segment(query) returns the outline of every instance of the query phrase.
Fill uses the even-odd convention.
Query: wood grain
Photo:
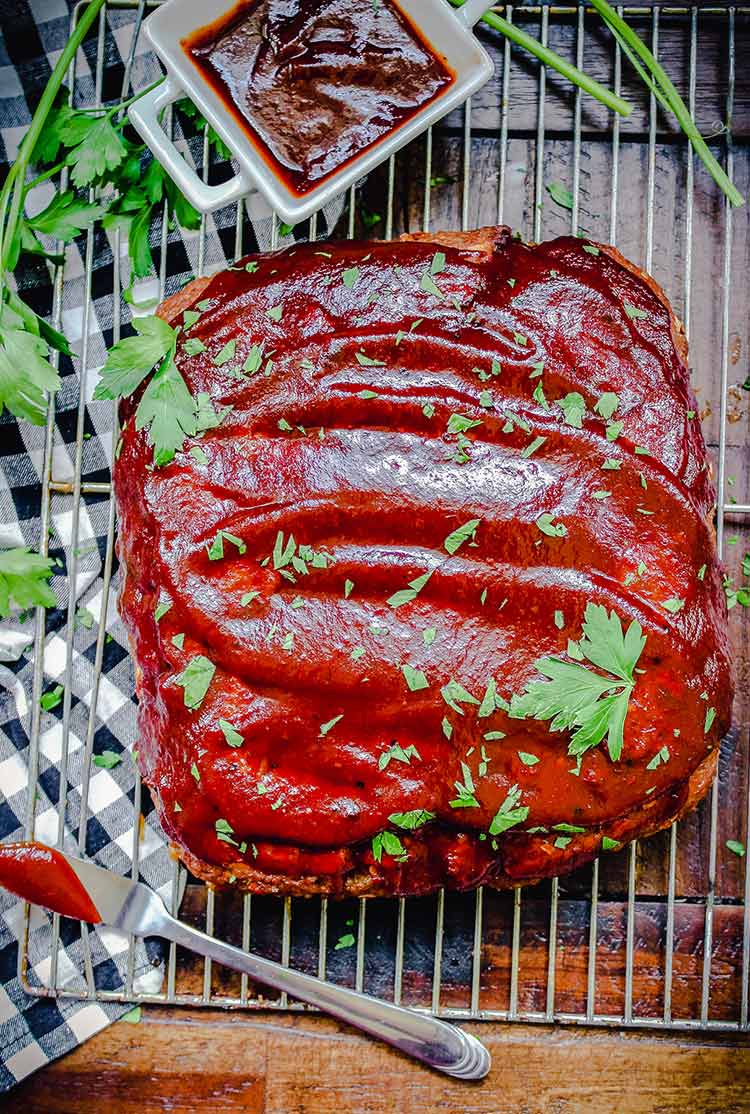
[[[364,1040],[336,1022],[324,1018],[248,1016],[156,1009],[145,1011],[140,1025],[116,1024],[0,1101],[0,1109],[30,1114],[192,1114],[199,1110],[256,1114],[372,1114],[399,1110],[473,1114],[600,1114],[606,1109],[631,1114],[750,1114],[750,1047],[744,1040],[622,1034],[586,1029],[559,1030],[527,1026],[472,1025],[467,1027],[487,1042],[495,1066],[486,1080],[478,1084],[457,1083],[408,1060],[386,1046]]]

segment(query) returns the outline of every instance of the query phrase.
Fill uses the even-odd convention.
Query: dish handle
[[[253,185],[244,175],[238,174],[220,185],[211,186],[204,182],[187,162],[161,126],[160,117],[164,109],[185,95],[183,89],[168,76],[165,81],[137,100],[128,109],[129,119],[144,141],[184,195],[197,210],[206,213],[237,201],[253,190]]]
[[[469,29],[473,28],[483,15],[492,8],[492,0],[464,0],[462,6],[456,9],[456,14],[461,22]]]

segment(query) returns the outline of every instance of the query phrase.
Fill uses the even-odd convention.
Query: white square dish
[[[226,108],[220,96],[205,79],[182,45],[183,39],[232,11],[237,0],[223,0],[207,15],[205,0],[168,0],[145,21],[144,30],[166,68],[168,79],[130,106],[130,121],[190,202],[202,213],[233,203],[257,187],[283,221],[292,225],[304,220],[469,97],[487,81],[493,72],[492,61],[472,33],[472,26],[488,7],[488,0],[468,0],[462,9],[451,8],[446,0],[398,0],[397,6],[455,75],[453,83],[420,110],[303,195],[295,194],[264,158],[246,131]],[[212,187],[201,180],[177,149],[160,124],[161,114],[169,104],[187,95],[236,157],[240,171],[226,183]]]

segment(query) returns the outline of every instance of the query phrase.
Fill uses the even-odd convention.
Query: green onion
[[[597,11],[611,31],[623,51],[658,102],[666,111],[673,113],[696,153],[732,205],[739,206],[744,204],[745,199],[729,178],[710,151],[682,98],[662,67],[649,49],[635,32],[610,5],[606,0],[590,0],[592,7]]]
[[[611,91],[504,18],[489,10],[482,18],[483,22],[493,29],[498,31],[513,42],[538,58],[546,65],[555,70],[608,108],[624,116],[629,115],[633,107],[622,98]],[[456,7],[461,7],[465,0],[449,0]]]

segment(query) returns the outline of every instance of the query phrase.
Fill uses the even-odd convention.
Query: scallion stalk
[[[683,100],[672,82],[651,51],[636,33],[610,5],[606,0],[588,0],[609,28],[627,57],[665,111],[673,113],[696,153],[732,205],[739,206],[745,203],[745,199],[729,178],[708,147]]]
[[[568,80],[608,108],[623,116],[630,115],[632,107],[626,100],[614,93],[512,23],[491,11],[487,11],[481,18],[484,23],[536,57],[547,66],[555,70]],[[449,0],[454,7],[460,8],[465,0]]]

